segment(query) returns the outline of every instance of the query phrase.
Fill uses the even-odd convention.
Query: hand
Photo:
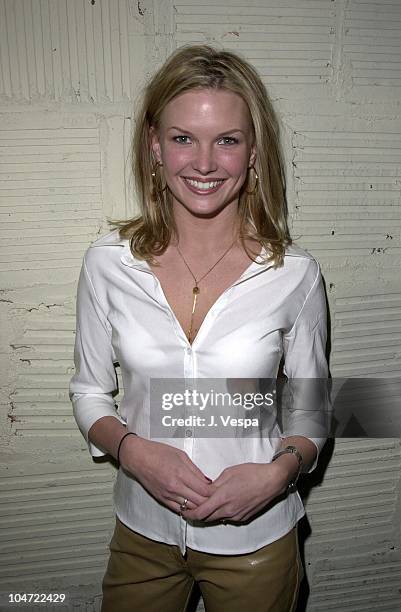
[[[219,520],[226,520],[240,522],[245,522],[263,508],[272,500],[286,490],[289,480],[287,468],[277,460],[271,464],[248,463],[232,466],[225,469],[213,483],[214,491],[210,497],[197,508],[183,512],[182,516],[186,519],[195,520],[202,520],[208,522]]]
[[[128,436],[122,445],[120,453],[120,464],[137,479],[152,496],[176,513],[180,513],[180,506],[187,498],[187,508],[194,509],[205,502],[214,490],[212,483],[191,460],[185,452],[167,444],[152,441],[136,436]]]

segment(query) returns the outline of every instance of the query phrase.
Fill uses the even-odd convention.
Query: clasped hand
[[[181,512],[184,518],[190,520],[199,520],[207,522],[225,520],[236,522],[245,522],[261,510],[276,497],[285,491],[287,484],[286,474],[279,466],[274,464],[245,463],[226,468],[210,486],[213,490],[212,494],[201,504],[196,508]]]
[[[132,473],[153,497],[175,512],[181,514],[185,519],[209,522],[221,520],[237,521],[245,522],[276,497],[285,491],[288,480],[288,474],[278,462],[268,464],[246,463],[229,467],[223,470],[216,480],[212,481],[195,465],[184,451],[169,445],[140,438],[129,437],[123,448],[122,463],[123,467]],[[186,499],[186,511],[181,508]]]

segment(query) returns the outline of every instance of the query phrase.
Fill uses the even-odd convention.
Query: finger
[[[224,519],[228,520],[224,513],[221,509],[219,509],[215,512],[214,512],[210,515],[204,519],[203,519],[206,523],[219,521],[223,523]]]
[[[183,516],[182,504],[177,502],[171,502],[168,507],[176,513],[180,515],[181,516]],[[188,501],[187,507],[190,508],[192,505],[192,508],[195,508],[195,506]]]
[[[183,511],[195,510],[197,506],[190,499],[179,496],[173,500],[166,497],[163,503],[169,508],[178,514],[182,515]]]
[[[182,484],[190,489],[198,496],[200,496],[204,498],[208,498],[216,491],[216,487],[214,487],[213,483],[208,483],[202,480],[202,482],[199,478],[188,471],[183,475],[182,480]]]
[[[213,482],[213,483],[216,487],[221,486],[229,481],[233,475],[229,472],[229,469],[225,469]]]
[[[197,508],[191,511],[190,510],[182,511],[182,515],[186,520],[199,521],[207,523],[218,521],[222,521],[227,518],[227,517],[223,510],[219,508],[214,512],[203,517],[202,516],[198,516],[197,512]]]
[[[212,482],[212,480],[201,471],[200,468],[193,463],[189,456],[185,454],[185,456],[184,460],[186,465],[192,473],[203,481]]]
[[[264,504],[260,504],[254,508],[250,509],[252,510],[247,510],[245,514],[243,512],[240,518],[234,520],[240,520],[243,522],[248,520],[251,518],[261,510],[265,507],[266,504],[262,503]]]
[[[208,497],[205,497],[198,494],[191,488],[186,486],[180,485],[179,491],[180,491],[179,495],[175,494],[171,494],[169,498],[172,502],[173,501],[181,500],[181,504],[185,498],[188,500],[188,509],[190,506],[190,502],[192,503],[193,507],[197,507],[207,501]]]
[[[193,520],[204,520],[219,509],[222,509],[224,502],[217,498],[217,493],[202,504],[198,506],[195,510],[183,513],[184,517]]]
[[[234,514],[230,520],[240,522],[244,522],[250,519],[262,509],[267,504],[261,503],[251,508],[249,506],[245,506],[239,511]]]
[[[183,498],[185,499],[180,500],[177,502],[179,506],[180,512],[181,513],[189,510],[193,510],[197,508],[196,504],[187,498]]]

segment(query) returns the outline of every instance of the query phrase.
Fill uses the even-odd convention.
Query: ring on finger
[[[184,500],[182,504],[180,504],[180,512],[186,511],[188,509],[187,505],[188,501],[188,498],[184,498]]]

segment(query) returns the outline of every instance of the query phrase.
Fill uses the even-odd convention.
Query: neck
[[[175,221],[178,233],[178,242],[181,249],[185,252],[221,253],[224,248],[229,246],[238,235],[239,223],[237,211],[236,207],[227,207],[214,217],[210,218],[195,216],[184,208],[183,206],[179,206],[178,210],[174,211]]]

